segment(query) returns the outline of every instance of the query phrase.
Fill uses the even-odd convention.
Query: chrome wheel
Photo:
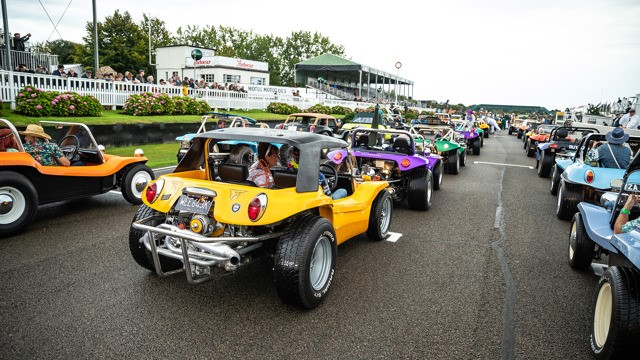
[[[323,288],[326,284],[330,275],[331,271],[332,254],[331,251],[331,241],[326,236],[322,236],[316,243],[311,257],[309,273],[310,281],[312,288],[317,291]]]
[[[11,224],[18,220],[26,210],[26,206],[27,202],[23,193],[14,187],[10,186],[0,187],[0,224]]]
[[[392,202],[391,197],[387,197],[384,202],[382,207],[381,216],[380,226],[380,230],[383,234],[387,232],[390,225],[391,214],[392,208]]]
[[[132,194],[137,198],[141,198],[142,192],[148,183],[152,180],[151,175],[144,171],[139,171],[135,173],[129,185]]]

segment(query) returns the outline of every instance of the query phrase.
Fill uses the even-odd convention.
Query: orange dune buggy
[[[120,189],[124,198],[132,204],[141,204],[141,194],[146,184],[155,178],[153,171],[145,164],[148,159],[142,156],[142,150],[135,150],[140,155],[133,157],[122,157],[106,154],[101,151],[88,127],[85,124],[45,121],[39,123],[52,138],[57,141],[64,155],[73,162],[84,164],[80,166],[43,166],[24,150],[20,136],[13,124],[7,120],[0,118],[0,129],[9,129],[7,137],[13,136],[13,151],[0,151],[0,237],[7,237],[23,231],[35,217],[39,205],[106,193],[114,189]]]

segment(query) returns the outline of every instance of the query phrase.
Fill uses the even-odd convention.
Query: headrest
[[[399,149],[409,149],[410,145],[409,139],[405,136],[404,135],[400,135],[394,139],[393,146],[394,148]]]
[[[565,138],[568,137],[568,129],[564,128],[560,128],[562,129],[558,129],[556,133],[557,137],[561,138]]]
[[[218,176],[224,181],[240,182],[244,182],[248,177],[249,173],[248,168],[243,165],[239,164],[227,163],[220,163],[218,166]]]

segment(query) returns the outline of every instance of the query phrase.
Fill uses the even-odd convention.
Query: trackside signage
[[[195,61],[195,66],[200,67],[208,67],[221,66],[235,68],[243,70],[249,70],[268,71],[268,64],[264,62],[255,61],[235,58],[221,57],[217,56],[205,56],[198,60],[195,60],[191,58],[186,58],[186,67],[193,67]]]

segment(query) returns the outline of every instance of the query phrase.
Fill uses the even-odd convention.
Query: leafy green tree
[[[199,46],[214,49],[218,56],[237,57],[269,63],[270,81],[271,85],[293,85],[293,69],[295,64],[310,58],[326,53],[330,53],[340,56],[344,56],[344,47],[340,45],[335,45],[327,38],[318,33],[312,33],[305,31],[294,32],[290,37],[285,39],[271,35],[257,35],[252,32],[229,27],[219,26],[220,27],[207,26],[203,28],[196,26],[188,25],[185,29],[179,28],[172,44]]]
[[[325,53],[330,53],[339,56],[344,56],[344,46],[333,44],[328,37],[323,36],[317,32],[312,34],[308,31],[293,32],[286,40],[279,58],[282,62],[281,67],[281,84],[287,86],[293,85],[294,79],[294,66],[295,64]]]
[[[33,46],[37,52],[46,53],[58,56],[58,63],[65,64],[73,64],[82,62],[82,57],[83,45],[81,44],[66,40],[59,39],[54,41],[37,43],[33,45]]]
[[[97,26],[98,38],[98,47],[100,66],[106,65],[111,66],[114,70],[122,72],[129,70],[146,69],[147,71],[149,67],[148,54],[148,39],[147,34],[141,27],[134,23],[130,14],[126,11],[121,14],[117,9],[112,16],[107,16],[104,22],[98,22]],[[87,36],[83,38],[85,43],[82,60],[82,63],[86,65],[94,63],[93,48],[94,41],[93,36],[93,23],[87,22],[86,28]]]

